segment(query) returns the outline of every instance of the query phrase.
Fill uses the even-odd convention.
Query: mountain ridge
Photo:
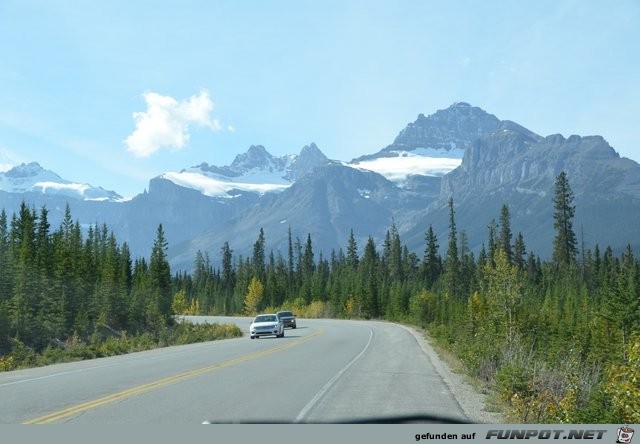
[[[37,162],[31,162],[18,164],[5,172],[0,172],[0,191],[11,193],[39,192],[43,194],[63,195],[72,198],[84,200],[96,200],[123,201],[122,197],[114,191],[106,190],[101,187],[95,187],[86,183],[79,183],[66,180],[62,178],[55,172],[45,169]]]
[[[640,220],[640,165],[635,161],[621,157],[602,136],[564,136],[555,134],[543,137],[512,121],[502,120],[463,101],[427,116],[423,114],[400,131],[392,143],[376,153],[345,162],[328,159],[314,143],[304,146],[298,155],[273,156],[262,145],[253,145],[226,167],[212,166],[204,162],[196,166],[162,174],[149,180],[149,190],[125,202],[107,202],[71,200],[73,213],[85,223],[105,222],[130,245],[135,255],[149,254],[157,224],[162,223],[171,246],[169,250],[172,266],[188,270],[198,250],[217,252],[226,240],[238,254],[249,255],[259,229],[264,228],[268,247],[280,251],[287,246],[289,228],[295,238],[303,239],[311,233],[318,250],[326,254],[345,247],[348,234],[353,230],[359,245],[363,246],[370,235],[380,245],[391,224],[395,224],[408,247],[420,257],[424,247],[424,235],[430,224],[440,240],[448,237],[448,198],[454,198],[457,227],[464,232],[470,251],[479,251],[487,239],[487,226],[498,219],[501,205],[508,204],[512,217],[512,232],[523,232],[528,251],[544,256],[550,255],[553,235],[552,199],[554,179],[560,171],[566,171],[576,198],[576,227],[582,227],[589,248],[596,242],[621,250],[639,234],[633,220]],[[50,202],[52,222],[59,218],[65,197],[42,194],[33,190],[21,193],[0,192],[0,205],[15,207],[21,195],[40,205]]]

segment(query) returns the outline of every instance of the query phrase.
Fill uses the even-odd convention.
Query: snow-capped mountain
[[[458,167],[461,163],[466,148],[478,137],[496,130],[501,123],[498,118],[464,102],[457,102],[444,110],[440,110],[426,117],[420,113],[416,121],[407,125],[398,135],[392,144],[375,154],[362,156],[351,161],[349,165],[358,168],[374,171],[384,176],[401,187],[411,186],[417,176],[441,177]]]
[[[299,155],[287,155],[280,157],[274,157],[261,145],[251,146],[247,152],[236,156],[231,165],[222,167],[212,166],[206,163],[176,172],[168,172],[158,177],[167,180],[181,187],[197,190],[206,196],[226,199],[239,197],[244,193],[255,193],[259,195],[272,192],[280,192],[292,185],[297,179],[310,172],[315,168],[330,162],[314,143],[304,147]]]
[[[118,201],[123,199],[120,194],[87,184],[75,183],[62,178],[57,174],[49,170],[44,169],[36,162],[27,163],[23,163],[3,173],[0,173],[0,190],[10,193],[24,193],[33,192],[38,194],[64,196],[75,199],[97,201]]]
[[[509,204],[513,232],[523,232],[528,250],[548,257],[554,236],[552,195],[555,175],[566,171],[576,197],[576,226],[583,228],[586,238],[619,251],[638,236],[637,222],[640,218],[640,164],[620,157],[601,137],[540,136],[513,122],[500,119],[468,104],[460,102],[426,117],[422,114],[400,132],[391,145],[378,152],[346,162],[330,161],[314,143],[304,147],[298,155],[273,156],[262,146],[252,146],[227,166],[213,166],[206,163],[151,178],[148,190],[125,202],[115,193],[65,180],[34,163],[24,164],[0,174],[0,207],[12,214],[24,200],[35,208],[46,206],[53,227],[63,219],[66,203],[81,224],[106,223],[121,241],[127,242],[134,256],[148,256],[159,222],[164,226],[172,266],[189,270],[197,251],[208,252],[215,261],[221,246],[228,241],[236,255],[248,255],[261,227],[266,232],[267,248],[284,252],[290,235],[299,240],[311,233],[315,249],[326,254],[344,247],[352,229],[360,247],[371,237],[380,243],[393,222],[409,249],[420,254],[424,249],[424,233],[430,225],[440,240],[448,237],[449,213],[447,202],[450,196],[456,201],[456,225],[465,232],[467,247],[476,252],[486,242],[487,226],[499,215],[501,204]]]
[[[440,110],[426,117],[420,113],[416,121],[407,125],[398,135],[392,144],[373,155],[366,155],[353,160],[347,165],[376,172],[402,187],[413,186],[416,176],[441,177],[458,167],[461,163],[465,152],[475,140],[484,135],[489,134],[504,127],[508,128],[515,127],[536,136],[531,132],[510,121],[503,121],[479,108],[464,102],[458,102],[443,110]]]

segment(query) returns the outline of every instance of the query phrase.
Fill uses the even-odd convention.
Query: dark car
[[[295,329],[297,328],[295,315],[292,312],[288,311],[281,311],[276,313],[277,317],[281,320],[282,320],[285,328],[288,327]]]

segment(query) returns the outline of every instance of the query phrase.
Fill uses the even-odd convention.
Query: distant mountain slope
[[[313,172],[301,178],[281,193],[264,196],[256,204],[229,220],[226,230],[212,229],[174,248],[172,254],[177,265],[187,266],[191,264],[197,251],[218,251],[225,241],[229,241],[236,252],[249,253],[261,227],[264,229],[268,248],[286,254],[288,247],[288,231],[291,227],[293,240],[297,238],[304,242],[308,234],[312,234],[316,254],[323,253],[327,258],[333,249],[337,251],[345,246],[351,229],[357,234],[362,246],[369,235],[380,237],[393,221],[395,213],[406,213],[419,207],[423,200],[416,194],[402,190],[376,172],[364,171],[333,163],[317,168]]]
[[[89,200],[119,201],[124,198],[113,191],[109,191],[99,187],[95,187],[89,184],[85,184],[75,183],[64,179],[52,171],[44,169],[36,162],[26,164],[24,163],[0,174],[0,191],[4,191],[10,193],[26,193],[30,192],[58,196],[62,196],[74,199]]]

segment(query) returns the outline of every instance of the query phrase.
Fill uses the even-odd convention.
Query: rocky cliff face
[[[433,224],[439,237],[446,237],[448,232],[446,201],[452,196],[454,200],[458,230],[465,230],[471,249],[478,249],[487,242],[488,225],[494,220],[498,220],[501,206],[507,204],[511,212],[513,233],[523,232],[528,250],[545,257],[551,254],[554,234],[553,221],[553,203],[555,179],[562,170],[566,172],[575,197],[576,213],[574,223],[576,233],[585,243],[585,247],[593,249],[596,243],[611,246],[617,251],[622,251],[628,243],[636,242],[639,234],[637,223],[640,218],[640,164],[620,157],[602,136],[571,136],[553,135],[542,138],[521,127],[503,125],[496,131],[475,140],[466,151],[461,165],[442,178],[439,198],[429,205],[423,216],[407,234],[410,243],[417,246],[423,239],[423,231],[417,227]]]
[[[497,117],[467,103],[459,102],[444,110],[439,110],[435,113],[426,117],[421,113],[415,122],[410,124],[403,130],[398,135],[391,146],[384,150],[401,148],[407,150],[418,148],[434,148],[448,150],[457,148],[465,149],[477,138],[494,131],[499,127],[501,122]]]
[[[561,135],[552,135],[545,138],[534,136],[527,132],[502,129],[477,139],[466,152],[460,167],[443,177],[440,197],[447,200],[449,196],[463,200],[479,192],[494,192],[498,190],[523,194],[533,194],[543,197],[551,191],[550,186],[561,171],[566,171],[568,175],[575,192],[579,195],[586,193],[640,197],[640,166],[635,162],[620,157],[610,145],[600,136],[581,137],[576,135],[566,138]]]

